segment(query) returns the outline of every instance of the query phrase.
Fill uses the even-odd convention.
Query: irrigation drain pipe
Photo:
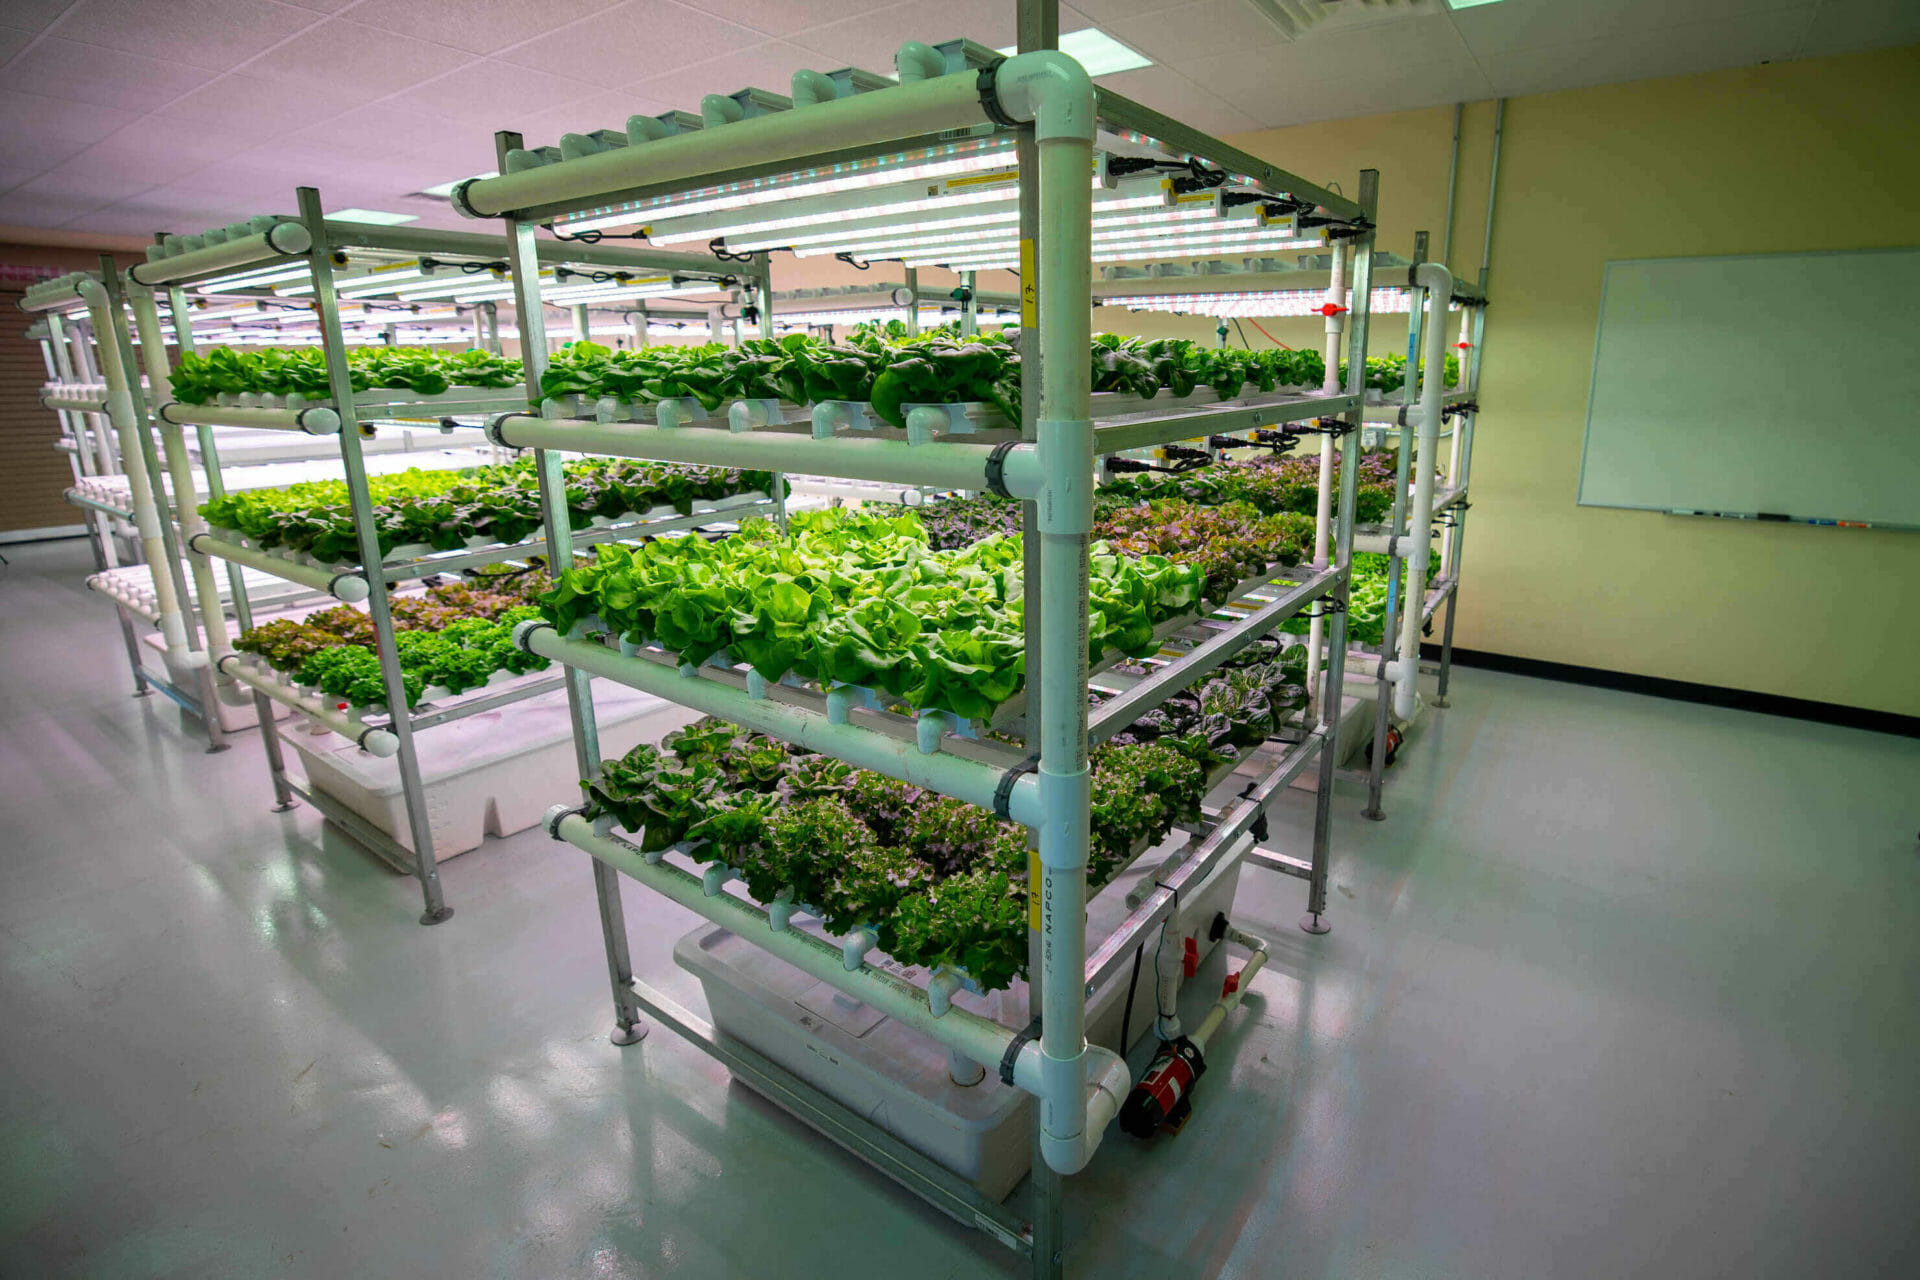
[[[1344,242],[1335,243],[1329,282],[1322,309],[1325,316],[1326,353],[1322,395],[1339,396],[1343,390],[1340,377],[1340,352],[1345,325],[1346,303],[1345,271],[1346,253]],[[1313,560],[1315,568],[1324,569],[1329,562],[1334,459],[1336,447],[1334,432],[1320,433],[1319,483],[1315,519],[1315,538]],[[1307,658],[1306,686],[1313,708],[1320,709],[1323,697],[1319,683],[1325,612],[1324,608],[1311,614]]]
[[[1449,328],[1446,322],[1453,280],[1446,267],[1429,261],[1413,269],[1411,283],[1426,290],[1426,298],[1416,455],[1412,463],[1415,478],[1412,510],[1409,519],[1405,598],[1398,655],[1388,670],[1395,683],[1393,709],[1398,720],[1411,721],[1418,708],[1417,693],[1420,633],[1430,545],[1438,443],[1445,393],[1445,351]]]

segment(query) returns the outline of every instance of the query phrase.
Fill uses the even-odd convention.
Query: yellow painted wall
[[[1468,552],[1456,642],[1466,648],[1920,716],[1920,681],[1910,666],[1920,628],[1920,534],[1751,525],[1575,505],[1603,263],[1613,259],[1920,245],[1920,46],[1519,98],[1508,101],[1493,243],[1487,345]],[[1311,179],[1343,181],[1364,164],[1382,169],[1382,245],[1404,254],[1416,229],[1432,229],[1438,257],[1452,110],[1444,108],[1243,135],[1234,142]],[[1479,267],[1492,104],[1468,107],[1451,267],[1471,280]],[[1309,341],[1309,323],[1293,321],[1284,342]],[[1889,430],[1919,430],[1910,413],[1888,421]]]

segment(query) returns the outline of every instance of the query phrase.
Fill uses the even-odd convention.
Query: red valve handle
[[[1347,312],[1349,308],[1332,303],[1324,303],[1320,307],[1313,309],[1318,313],[1328,317]]]

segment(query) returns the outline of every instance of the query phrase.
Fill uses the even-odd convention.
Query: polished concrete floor
[[[1385,824],[1363,822],[1357,790],[1341,788],[1331,935],[1298,932],[1303,885],[1250,871],[1237,903],[1242,925],[1276,938],[1275,958],[1217,1044],[1187,1130],[1147,1147],[1116,1133],[1070,1190],[1071,1275],[1122,1277],[1884,1277],[1920,1275],[1920,742],[1469,671],[1395,768]],[[160,697],[133,700],[109,608],[81,591],[82,547],[14,547],[0,589],[0,1275],[11,1277],[977,1276],[1014,1271],[997,1245],[938,1216],[747,1092],[704,1056],[662,1031],[626,1051],[613,1048],[596,916],[585,858],[534,833],[487,845],[444,868],[453,921],[422,929],[416,891],[305,811],[273,815],[256,740],[207,756]],[[665,958],[691,921],[628,892],[638,957],[690,1004],[699,990]],[[1281,833],[1303,827],[1303,805],[1280,814]]]

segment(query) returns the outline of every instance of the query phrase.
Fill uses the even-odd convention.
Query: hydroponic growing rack
[[[1460,312],[1455,350],[1460,354],[1458,385],[1443,388],[1431,408],[1421,402],[1426,386],[1410,373],[1398,393],[1369,400],[1362,411],[1366,434],[1397,434],[1395,499],[1387,522],[1355,527],[1355,549],[1387,555],[1388,592],[1383,642],[1377,652],[1356,649],[1349,660],[1372,666],[1378,695],[1369,743],[1367,817],[1381,820],[1384,770],[1394,749],[1389,727],[1405,728],[1418,714],[1419,638],[1444,606],[1435,707],[1448,706],[1454,620],[1462,562],[1474,426],[1478,410],[1479,376],[1484,352],[1485,280],[1469,288],[1425,260],[1427,234],[1421,232],[1412,261],[1376,252],[1371,303],[1408,314],[1407,369],[1445,353],[1452,309]],[[1279,263],[1259,262],[1250,271],[1221,266],[1201,274],[1128,274],[1130,268],[1115,268],[1093,288],[1102,305],[1199,314],[1323,314],[1327,320],[1329,369],[1344,314],[1334,295],[1341,292],[1337,269],[1290,269]],[[1440,569],[1432,581],[1426,579],[1431,528],[1440,527]],[[1332,439],[1322,436],[1321,485],[1324,494],[1331,467]],[[1309,638],[1311,660],[1317,666],[1324,648],[1317,619]],[[1200,443],[1216,458],[1230,442],[1218,436]],[[1417,615],[1404,605],[1415,594],[1422,600]]]
[[[528,680],[409,710],[387,600],[388,588],[427,576],[526,558],[540,549],[536,542],[478,546],[455,552],[382,557],[374,519],[361,423],[472,418],[523,403],[512,390],[454,387],[432,396],[396,389],[353,390],[342,323],[342,284],[355,302],[385,298],[405,301],[440,289],[433,277],[497,294],[506,265],[503,243],[486,236],[328,222],[317,189],[301,188],[298,216],[260,218],[195,237],[168,237],[124,275],[74,287],[96,311],[95,328],[117,327],[118,342],[103,359],[108,409],[125,442],[137,436],[158,475],[157,453],[144,426],[149,416],[164,445],[170,486],[134,484],[135,510],[152,509],[155,530],[169,545],[149,548],[148,563],[180,564],[156,505],[171,492],[206,631],[205,656],[196,662],[210,694],[217,679],[252,693],[278,806],[304,800],[422,887],[425,925],[450,917],[442,890],[414,733],[553,690],[556,680]],[[358,564],[323,565],[271,552],[206,527],[182,427],[195,427],[209,499],[226,493],[214,427],[333,438],[356,532]],[[165,289],[172,317],[188,315],[187,289],[224,296],[273,288],[275,295],[307,295],[331,395],[311,402],[276,396],[224,396],[211,403],[187,404],[173,398],[155,291]],[[241,631],[253,625],[244,568],[347,602],[365,601],[373,623],[385,697],[385,716],[322,701],[241,661],[232,650],[211,569],[213,558],[228,564],[228,598]],[[531,274],[578,274],[587,283],[568,299],[584,337],[590,304],[614,294],[725,293],[739,286],[766,292],[765,257],[719,269],[713,261],[643,249],[554,244],[522,264]],[[410,840],[403,844],[316,787],[300,787],[287,775],[274,704],[347,736],[372,754],[395,757]],[[739,518],[757,504],[732,504],[726,510],[647,516],[599,530],[585,540],[631,537]],[[179,613],[185,585],[153,578],[163,627]],[[144,389],[135,377],[126,313],[130,310],[147,371]],[[182,354],[193,351],[192,327],[175,327]],[[778,484],[758,508],[779,511]]]
[[[1027,749],[968,739],[937,709],[912,719],[855,706],[852,691],[800,689],[563,635],[546,623],[522,624],[517,643],[566,667],[581,778],[601,769],[590,675],[617,681],[783,740],[996,812],[1034,833],[1029,998],[1038,1017],[1023,1032],[969,1012],[946,999],[965,976],[943,970],[921,985],[844,946],[790,928],[761,908],[602,831],[566,805],[550,813],[550,834],[593,855],[620,1045],[638,1041],[650,1014],[914,1191],[1030,1258],[1036,1275],[1061,1273],[1061,1176],[1083,1168],[1133,1083],[1123,1059],[1086,1041],[1087,998],[1210,872],[1245,855],[1251,830],[1281,787],[1319,761],[1313,854],[1288,868],[1309,881],[1306,928],[1322,931],[1331,830],[1332,740],[1346,656],[1343,612],[1332,612],[1322,714],[1161,875],[1109,937],[1086,937],[1090,743],[1121,727],[1114,711],[1089,721],[1088,548],[1095,460],[1103,454],[1269,424],[1320,418],[1357,422],[1364,378],[1376,174],[1361,173],[1355,200],[1335,194],[1092,85],[1078,64],[1050,49],[1058,32],[1052,5],[1022,4],[1022,55],[1005,61],[969,42],[902,48],[896,84],[869,72],[795,73],[792,97],[755,89],[705,98],[701,116],[635,117],[626,128],[567,135],[558,148],[527,149],[516,134],[498,135],[501,175],[460,184],[453,201],[469,217],[503,219],[516,266],[533,262],[541,224],[566,231],[645,224],[653,234],[750,252],[798,239],[824,252],[880,227],[903,236],[936,220],[926,207],[901,208],[901,182],[1003,169],[1005,186],[989,197],[1023,264],[1023,417],[996,439],[950,433],[949,405],[909,406],[905,430],[856,428],[831,406],[733,405],[725,427],[556,418],[541,412],[537,353],[527,360],[529,410],[496,416],[487,429],[499,444],[532,449],[548,481],[544,504],[551,564],[569,564],[574,537],[553,485],[560,450],[775,469],[852,481],[1000,493],[1026,505]],[[631,971],[620,877],[638,880],[1036,1097],[1032,1215],[1011,1211],[742,1044],[722,1037]],[[1327,391],[1132,405],[1097,418],[1088,366],[1096,210],[1113,197],[1175,215],[1232,219],[1254,233],[1272,230],[1355,253],[1348,385]],[[1344,602],[1352,549],[1357,437],[1347,431],[1331,553],[1293,590],[1145,677],[1121,699],[1136,714],[1162,702],[1319,599]],[[517,269],[519,314],[541,317],[539,278]],[[753,241],[755,221],[781,220],[768,244]]]

